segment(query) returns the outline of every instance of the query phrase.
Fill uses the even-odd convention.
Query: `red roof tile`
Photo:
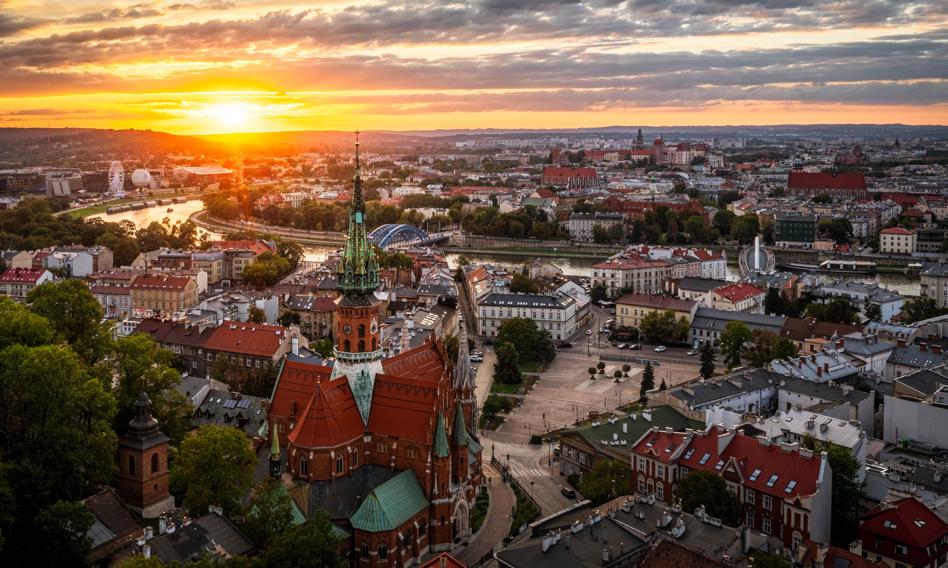
[[[277,388],[272,399],[270,409],[271,413],[283,417],[291,417],[291,420],[296,421],[305,414],[306,406],[312,397],[316,382],[328,382],[331,374],[331,367],[287,360],[282,367]],[[292,413],[293,401],[296,401],[296,413]]]
[[[427,383],[436,383],[445,371],[447,363],[442,357],[434,342],[427,342],[422,345],[389,358],[382,362],[384,373],[391,376],[409,376]]]
[[[423,444],[432,442],[431,434],[433,430],[438,397],[437,385],[421,379],[380,374],[376,375],[371,408],[368,423],[368,430],[372,433],[410,440]]]
[[[891,227],[881,231],[880,234],[903,235],[911,235],[915,234],[911,231],[900,227]]]
[[[145,274],[140,276],[131,284],[131,288],[136,289],[169,289],[184,290],[193,279],[181,276],[173,276],[154,274]]]
[[[680,449],[685,440],[688,435],[682,432],[669,432],[658,430],[652,430],[644,434],[632,449],[632,452],[637,455],[647,456],[662,462],[667,463],[677,455],[676,450]]]
[[[249,240],[224,240],[220,241],[216,241],[212,243],[212,248],[220,250],[248,250],[252,251],[258,255],[271,250],[270,248],[261,241]]]
[[[282,326],[265,324],[247,323],[225,320],[221,325],[214,329],[213,333],[206,343],[204,348],[211,350],[256,356],[272,357],[276,354],[287,335],[288,330]]]
[[[792,171],[788,177],[788,188],[793,189],[833,189],[856,190],[866,190],[867,186],[864,174],[851,172],[831,173]]]
[[[45,269],[7,268],[0,276],[0,283],[25,283],[34,284],[46,273]]]
[[[597,177],[595,169],[587,167],[572,167],[546,166],[543,170],[543,177],[569,177],[592,178]]]
[[[948,524],[935,514],[925,505],[912,496],[887,506],[883,505],[871,511],[862,517],[859,531],[867,531],[891,539],[918,547],[925,548],[948,533]]]
[[[644,294],[627,294],[616,300],[616,304],[621,304],[652,308],[662,310],[670,310],[680,312],[690,312],[697,302],[672,297]]]
[[[335,380],[316,382],[311,389],[313,394],[306,407],[304,414],[288,437],[289,441],[298,446],[308,448],[331,447],[349,442],[361,436],[364,432],[364,426],[359,411],[347,380],[343,377]]]
[[[766,294],[765,290],[755,285],[748,283],[735,283],[716,288],[713,293],[733,303],[737,303],[753,297]]]
[[[724,567],[722,563],[712,560],[669,540],[660,539],[658,543],[645,553],[639,564],[640,568],[707,568]]]

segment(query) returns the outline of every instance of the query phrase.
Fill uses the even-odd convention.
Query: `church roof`
[[[468,444],[469,437],[466,426],[465,421],[460,402],[459,401],[456,407],[453,431],[454,443],[460,446]]]
[[[296,445],[309,448],[333,446],[345,443],[357,438],[364,433],[363,423],[347,380],[319,382],[307,406],[304,419],[299,421],[294,429],[289,435],[289,440]]]
[[[444,423],[444,418],[442,413],[438,413],[435,431],[435,437],[433,449],[435,456],[441,458],[449,456],[449,446]]]
[[[395,376],[410,376],[429,383],[437,383],[445,369],[446,364],[434,342],[428,342],[417,348],[406,351],[382,361],[384,374]]]
[[[379,532],[395,530],[423,510],[428,507],[429,503],[413,472],[409,470],[405,470],[389,480],[373,489],[367,496],[350,520],[351,524],[355,529],[370,532]]]
[[[367,425],[368,431],[413,441],[424,444],[431,442],[431,430],[438,399],[437,384],[408,376],[394,376],[380,373],[376,376],[372,400],[372,404]]]
[[[270,413],[278,416],[289,417],[296,421],[303,416],[306,410],[306,406],[312,397],[315,384],[319,381],[328,383],[332,368],[312,363],[297,360],[287,359],[283,365],[271,399]],[[295,412],[292,411],[295,401]]]

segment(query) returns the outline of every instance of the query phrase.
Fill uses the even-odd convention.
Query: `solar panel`
[[[235,408],[237,403],[237,401],[233,399],[229,399],[224,402],[223,407],[226,408]]]
[[[237,404],[237,408],[248,409],[251,405],[251,400],[249,399],[241,399]]]

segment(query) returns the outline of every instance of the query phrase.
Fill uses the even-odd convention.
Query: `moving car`
[[[655,353],[656,352],[659,353],[666,351],[666,347],[662,345],[660,345],[654,348]]]

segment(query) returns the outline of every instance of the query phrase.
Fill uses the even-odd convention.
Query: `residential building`
[[[154,537],[144,545],[150,551],[150,555],[165,564],[183,564],[194,561],[202,556],[225,559],[252,555],[256,550],[253,542],[225,517],[216,513],[210,513],[177,526],[173,533],[165,532]]]
[[[260,240],[233,240],[229,241],[215,241],[207,251],[212,252],[223,252],[221,271],[221,280],[229,282],[240,278],[244,268],[255,261],[257,257],[266,252],[272,252],[275,247],[272,243]]]
[[[711,308],[711,292],[716,289],[727,284],[725,280],[686,277],[676,281],[670,281],[669,286],[675,295],[679,298],[696,302],[700,307]]]
[[[594,243],[595,227],[598,226],[603,230],[608,230],[614,226],[621,226],[624,233],[625,216],[620,213],[572,213],[569,218],[566,224],[570,237],[574,241]]]
[[[896,346],[886,361],[885,371],[883,377],[887,382],[892,382],[901,377],[919,370],[927,369],[948,363],[948,354],[944,353],[941,343],[933,343],[929,345],[927,341],[919,341],[910,344],[902,340],[896,340]]]
[[[880,340],[879,335],[868,333],[851,333],[835,340],[835,349],[843,352],[857,367],[861,367],[861,371],[865,376],[877,378],[883,377],[886,372],[886,365],[890,356],[897,346],[895,342]]]
[[[810,246],[816,238],[818,220],[816,216],[787,213],[776,213],[774,221],[774,238],[777,246]]]
[[[492,293],[478,302],[476,327],[477,333],[484,337],[496,337],[502,322],[512,318],[527,318],[535,321],[539,329],[548,331],[554,340],[566,340],[576,332],[577,320],[576,300],[564,294],[532,294],[510,293]]]
[[[889,254],[905,254],[910,255],[916,252],[916,234],[912,231],[899,227],[890,227],[879,232],[879,252]]]
[[[684,319],[690,327],[697,305],[694,301],[665,296],[641,294],[627,294],[616,300],[616,322],[619,326],[640,327],[642,319],[649,314],[655,312],[673,312],[676,321]]]
[[[858,310],[862,319],[866,319],[865,311],[867,304],[873,304],[879,307],[881,322],[888,322],[901,311],[905,300],[897,293],[873,284],[845,280],[841,280],[821,285],[814,290],[814,295],[822,299],[824,303],[838,297],[848,298]]]
[[[197,283],[194,278],[182,276],[171,276],[160,274],[143,274],[133,281],[130,288],[131,307],[133,312],[140,313],[148,313],[154,315],[168,315],[180,310],[184,310],[197,303],[198,297]]]
[[[125,270],[121,271],[96,272],[87,278],[90,290],[102,307],[108,319],[123,319],[131,315],[132,310],[131,293],[131,285],[139,275],[139,271]]]
[[[893,394],[884,396],[883,438],[887,443],[896,444],[905,441],[929,445],[937,448],[948,449],[948,432],[945,427],[948,422],[948,372],[944,363],[894,379]]]
[[[32,263],[32,253],[28,251],[5,250],[0,253],[7,268],[20,268],[29,269],[33,268]]]
[[[20,302],[24,302],[29,292],[36,287],[46,282],[54,280],[52,273],[44,269],[7,268],[0,276],[0,295],[8,297]]]
[[[842,353],[833,349],[823,349],[823,350],[789,359],[780,359],[772,361],[769,365],[770,370],[784,377],[791,378],[797,378],[818,383],[835,382],[833,383],[852,382],[858,378],[860,370],[853,362]]]
[[[835,198],[861,198],[867,195],[867,183],[863,174],[850,172],[840,172],[824,173],[795,170],[790,172],[787,181],[788,194],[794,196],[811,197],[817,195],[829,195]]]
[[[863,327],[818,320],[814,318],[797,318],[787,317],[779,336],[792,340],[802,354],[809,354],[819,351],[824,347],[832,344],[833,340],[847,334],[861,332]]]
[[[914,252],[925,253],[941,253],[944,245],[946,230],[938,227],[933,224],[929,223],[918,227],[913,230],[915,237],[915,248]]]
[[[559,471],[561,475],[583,475],[591,471],[602,460],[619,460],[630,464],[630,448],[647,430],[653,427],[662,429],[669,428],[675,431],[684,431],[688,429],[703,429],[704,423],[687,417],[673,407],[666,405],[658,405],[639,412],[599,417],[574,428],[563,430],[560,436]]]
[[[863,557],[883,562],[891,568],[905,568],[914,567],[937,568],[944,567],[948,561],[948,523],[913,496],[898,501],[882,504],[861,517],[859,523],[857,550]]]
[[[711,294],[711,308],[720,310],[758,314],[763,313],[763,305],[766,294],[766,290],[750,283],[740,282],[722,286],[713,290]]]
[[[705,412],[714,409],[723,409],[738,413],[750,413],[767,414],[776,410],[777,400],[777,388],[781,381],[780,376],[765,369],[741,368],[729,374],[706,380],[698,378],[667,390],[669,398],[688,411]]]
[[[777,391],[779,410],[788,411],[797,408],[848,421],[858,421],[863,430],[870,434],[874,434],[874,393],[856,390],[852,385],[846,384],[816,383],[802,379],[781,379]]]
[[[920,296],[934,299],[938,307],[943,309],[948,307],[948,265],[940,261],[939,262],[926,265],[920,273]]]
[[[670,274],[670,264],[666,261],[659,261],[645,260],[638,258],[615,258],[594,264],[592,268],[591,285],[604,287],[608,297],[616,297],[624,293],[653,294],[661,293],[665,281]]]
[[[805,438],[847,449],[859,464],[857,479],[861,482],[865,478],[867,453],[869,444],[866,433],[859,422],[852,422],[801,409],[792,408],[788,410],[780,410],[774,416],[767,418],[760,418],[755,422],[750,422],[744,432],[755,437],[766,436],[771,442],[803,445]]]
[[[742,312],[727,311],[710,308],[698,308],[695,313],[690,332],[690,340],[693,345],[700,345],[706,343],[716,344],[730,321],[739,321],[743,323],[752,331],[760,329],[778,335],[786,320],[786,316],[772,316],[765,314],[750,314]]]
[[[214,285],[220,283],[223,278],[225,253],[222,251],[212,251],[210,252],[194,252],[191,256],[191,264],[195,269],[202,270],[207,273],[208,285]]]
[[[746,525],[751,529],[780,539],[785,547],[796,553],[809,541],[828,543],[830,535],[832,476],[826,453],[817,454],[794,445],[777,444],[711,425],[705,432],[680,433],[651,429],[633,446],[633,485],[638,494],[654,496],[657,501],[672,502],[675,482],[693,471],[707,472],[723,477],[729,491],[744,504]]]
[[[336,301],[329,298],[306,295],[294,295],[284,301],[281,307],[285,313],[289,312],[297,314],[300,318],[300,330],[305,336],[311,339],[328,338],[333,340],[333,331],[336,326],[336,315],[338,307]]]

